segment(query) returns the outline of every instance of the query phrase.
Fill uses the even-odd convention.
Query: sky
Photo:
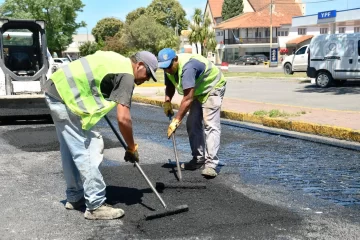
[[[81,0],[85,5],[82,12],[78,12],[77,22],[84,21],[87,23],[87,28],[82,28],[78,29],[78,33],[91,33],[91,31],[98,21],[106,17],[116,17],[123,21],[124,21],[128,13],[140,7],[147,7],[151,2],[151,0]],[[355,8],[360,8],[360,0],[302,0],[303,4],[307,2],[306,7],[306,15],[316,14],[319,12],[331,10],[343,10]],[[186,18],[190,19],[193,14],[195,8],[201,8],[204,12],[207,0],[178,0],[187,14]],[[0,0],[0,4],[4,2],[4,0]],[[273,2],[280,1],[282,0],[274,0]],[[319,3],[312,3],[317,2]]]
[[[83,12],[79,12],[77,20],[80,21],[84,21],[88,24],[87,28],[79,29],[77,33],[84,33],[88,30],[89,34],[91,33],[91,29],[95,26],[97,22],[103,18],[108,17],[114,17],[118,18],[123,21],[125,21],[126,15],[130,12],[140,7],[146,7],[153,1],[149,0],[92,0],[81,0],[85,5]],[[207,0],[178,0],[187,14],[186,16],[189,20],[194,12],[194,8],[200,8],[204,11],[206,4]]]
[[[78,33],[86,33],[87,29],[89,34],[91,33],[91,29],[95,26],[98,21],[106,17],[116,17],[123,21],[125,20],[127,14],[137,8],[148,6],[151,2],[151,0],[131,0],[133,1],[125,0],[83,0],[85,7],[83,8],[83,12],[79,12],[77,20],[79,21],[83,20],[88,24],[87,28],[78,29]],[[308,2],[306,5],[306,15],[316,14],[319,12],[331,10],[342,10],[354,8],[360,8],[360,0],[302,0],[302,2]],[[207,0],[178,0],[187,14],[186,18],[190,19],[194,12],[194,8],[201,8],[204,12]],[[274,0],[274,2],[278,1],[282,0]],[[317,3],[310,3],[312,2],[319,2]]]

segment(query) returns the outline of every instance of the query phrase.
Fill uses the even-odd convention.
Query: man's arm
[[[188,111],[190,107],[192,102],[193,102],[194,94],[194,88],[184,89],[184,96],[182,100],[178,111],[175,118],[180,121],[182,120]]]
[[[130,150],[135,150],[135,144],[133,136],[132,119],[131,120],[130,108],[121,104],[117,104],[117,119],[119,128],[122,135],[127,145]]]
[[[167,77],[166,73],[164,73],[165,85],[166,85],[165,92],[165,102],[171,102],[172,99],[175,93],[175,87],[170,81]]]

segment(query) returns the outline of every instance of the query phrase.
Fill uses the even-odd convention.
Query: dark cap
[[[152,78],[156,83],[157,81],[155,73],[157,71],[158,67],[158,62],[156,56],[150,52],[146,51],[139,51],[141,52],[137,52],[134,56],[137,62],[143,62],[145,65],[149,70]]]

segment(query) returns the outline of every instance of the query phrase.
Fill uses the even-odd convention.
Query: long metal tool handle
[[[158,198],[161,203],[166,210],[167,206],[164,201],[159,194],[145,173],[137,162],[134,163],[134,164],[142,175],[152,190]],[[127,147],[127,146],[125,142],[122,138],[107,116],[105,115],[104,117],[107,122],[118,139],[126,151]]]
[[[178,158],[176,143],[175,136],[175,131],[172,135],[173,148],[174,150],[175,157],[177,169],[177,174],[180,182],[181,180],[182,182],[182,175],[180,165]],[[170,115],[169,114],[169,119],[171,123],[171,119],[172,119]]]

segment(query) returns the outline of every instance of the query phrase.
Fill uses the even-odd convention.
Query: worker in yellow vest
[[[193,159],[182,165],[182,169],[193,170],[199,169],[204,166],[201,174],[206,177],[212,178],[217,176],[216,168],[219,162],[217,154],[219,149],[220,143],[221,128],[220,123],[220,111],[226,87],[226,81],[221,71],[211,62],[201,55],[184,53],[178,55],[173,49],[165,48],[158,53],[159,68],[164,69],[165,75],[165,83],[166,87],[165,92],[164,113],[168,116],[174,115],[171,102],[176,90],[183,98],[177,114],[172,120],[168,128],[167,134],[168,138],[172,135],[179,126],[186,113],[189,112],[186,124]]]
[[[58,139],[60,143],[60,148],[63,170],[67,186],[66,193],[67,201],[64,208],[71,210],[86,207],[84,218],[89,219],[116,219],[124,215],[124,211],[118,208],[114,208],[106,204],[105,190],[106,186],[99,168],[103,158],[104,143],[101,135],[93,130],[94,125],[113,108],[117,105],[117,120],[120,131],[128,147],[125,153],[125,160],[131,162],[139,161],[138,146],[135,142],[133,137],[132,122],[130,112],[131,100],[135,84],[140,85],[151,78],[156,81],[155,73],[158,67],[157,59],[152,53],[144,51],[139,52],[128,58],[114,52],[106,51],[97,51],[96,53],[79,59],[59,68],[43,86],[46,101],[51,113],[56,129]]]

